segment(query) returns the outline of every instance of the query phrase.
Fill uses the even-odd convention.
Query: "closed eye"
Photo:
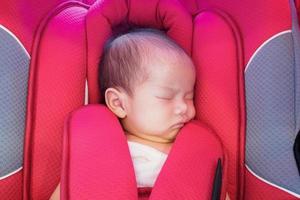
[[[164,100],[172,100],[174,98],[172,97],[168,97],[156,96],[156,98]]]
[[[193,100],[195,98],[193,97],[185,97],[185,99],[189,100]]]
[[[187,95],[186,94],[185,99],[192,100],[193,100],[194,96],[193,92],[192,94]]]
[[[193,100],[194,97],[192,96],[188,97],[185,97],[185,99],[189,100]]]

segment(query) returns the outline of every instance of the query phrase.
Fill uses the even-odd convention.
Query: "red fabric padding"
[[[35,33],[38,27],[40,22],[46,14],[58,5],[68,0],[53,0],[45,2],[44,0],[2,0],[0,3],[0,24],[10,30],[19,39],[26,49],[27,52],[31,55],[33,41],[35,36]]]
[[[214,178],[218,160],[220,158],[223,162],[223,176],[225,179],[226,175],[223,151],[220,141],[213,132],[207,129],[205,125],[197,121],[191,121],[182,128],[178,134],[165,164],[162,169],[154,186],[149,200],[206,200],[211,199]],[[223,178],[223,186],[227,185],[226,184]],[[223,194],[221,199],[225,199]]]
[[[137,199],[137,190],[134,172],[126,138],[118,120],[105,106],[97,105],[89,105],[74,112],[69,118],[66,124],[64,143],[63,164],[63,168],[61,184],[61,200],[107,199],[105,200],[117,199],[132,200]],[[218,159],[222,160],[224,181],[226,176],[226,169],[222,146],[217,137],[202,124],[196,121],[192,121],[186,125],[180,131],[163,168],[152,190],[150,197],[151,200],[183,200],[181,199],[190,200],[194,199],[201,200],[206,200],[211,198],[214,177]],[[148,199],[146,196],[139,199]]]
[[[259,47],[263,43],[275,34],[291,29],[291,17],[289,1],[287,0],[243,0],[244,1],[236,0],[196,0],[198,4],[198,9],[201,10],[214,8],[218,8],[227,13],[231,16],[238,25],[243,41],[245,63],[248,63],[253,54]],[[244,69],[246,66],[244,64]]]
[[[22,198],[22,191],[23,183],[22,185],[23,170],[20,170],[20,171],[4,179],[0,180],[0,195],[1,199],[16,200],[21,200]]]
[[[110,200],[114,199],[118,200],[123,199],[133,200],[138,198],[134,171],[126,139],[121,126],[118,120],[105,106],[93,105],[89,105],[72,113],[66,124],[64,141],[63,164],[63,169],[61,183],[61,200],[72,200],[101,199]]]
[[[33,51],[30,67],[30,73],[28,91],[26,129],[24,159],[24,183],[23,200],[31,199],[44,200],[50,197],[59,182],[61,168],[62,140],[64,121],[67,115],[75,109],[84,104],[84,97],[86,70],[86,49],[84,25],[84,18],[87,11],[87,7],[79,3],[71,2],[60,6],[51,13],[44,20],[37,31]]]
[[[245,180],[246,180],[245,185],[245,192],[246,194],[244,200],[299,200],[299,198],[288,193],[260,180],[251,173],[246,169]]]
[[[236,27],[227,15],[219,11],[212,10],[208,10],[201,13],[195,18],[194,23],[193,52],[193,58],[197,71],[197,77],[195,93],[196,118],[207,123],[211,126],[221,139],[225,147],[229,151],[228,164],[228,189],[232,200],[237,198],[239,191],[238,192],[237,186],[243,187],[242,184],[243,172],[244,149],[245,119],[244,87],[242,50],[242,46],[240,37]]]
[[[88,74],[89,96],[89,103],[95,103],[99,102],[100,96],[98,88],[98,65],[104,44],[111,35],[112,33],[112,28],[123,23],[124,23],[134,26],[160,29],[165,30],[169,36],[185,49],[189,55],[191,51],[192,31],[192,20],[190,15],[186,9],[176,0],[133,0],[129,1],[123,0],[109,0],[101,1],[99,0],[93,4],[88,13],[86,23],[88,47]]]
[[[189,12],[193,15],[197,14],[199,10],[197,2],[197,0],[180,0],[180,1]]]

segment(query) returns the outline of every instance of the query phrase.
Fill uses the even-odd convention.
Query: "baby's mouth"
[[[177,129],[178,128],[182,128],[184,125],[184,123],[180,122],[175,124],[171,127]]]

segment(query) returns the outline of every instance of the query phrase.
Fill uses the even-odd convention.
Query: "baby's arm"
[[[52,195],[49,200],[60,200],[60,183],[59,183]]]

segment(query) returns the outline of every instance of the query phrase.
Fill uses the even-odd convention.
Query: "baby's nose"
[[[186,113],[187,111],[187,107],[188,109],[187,103],[185,101],[182,101],[178,102],[178,103],[175,109],[175,114],[180,114],[181,115]]]

